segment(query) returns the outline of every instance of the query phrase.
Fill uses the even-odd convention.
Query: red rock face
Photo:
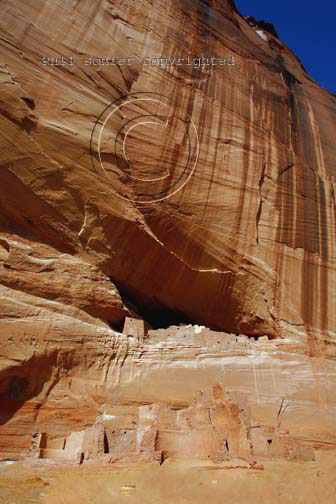
[[[334,389],[332,346],[335,334],[335,196],[334,179],[336,99],[308,76],[303,66],[269,26],[241,18],[231,1],[196,2],[188,0],[161,2],[65,0],[56,4],[46,0],[5,1],[0,24],[0,128],[1,136],[0,261],[1,301],[0,394],[0,449],[5,453],[28,453],[33,432],[44,432],[56,440],[94,424],[100,406],[113,405],[173,403],[180,408],[189,408],[196,393],[221,383],[237,395],[238,410],[247,401],[252,409],[235,450],[253,450],[253,441],[265,455],[267,432],[286,431],[295,447],[302,428],[309,443],[334,443],[333,405],[329,391]],[[170,329],[141,341],[118,334],[125,317],[135,312],[155,327],[167,327],[178,322],[203,324],[213,330],[196,342]],[[286,340],[267,344],[265,349],[251,343],[228,344],[238,334]],[[155,442],[150,451],[165,451],[167,435],[159,433]],[[212,57],[217,64],[200,66],[186,57]],[[266,429],[259,437],[245,437],[257,424]],[[276,416],[284,404],[286,412],[285,428]],[[155,60],[149,58],[171,58],[174,64]],[[207,437],[197,441],[204,451]],[[178,434],[171,443],[179,450]]]
[[[2,117],[2,178],[4,193],[1,204],[4,222],[68,252],[87,254],[144,310],[204,323],[214,328],[252,334],[266,333],[278,336],[286,323],[319,330],[324,334],[335,327],[333,299],[327,294],[335,283],[334,257],[334,194],[333,177],[335,148],[332,133],[335,120],[335,98],[311,80],[296,57],[269,32],[256,31],[225,2],[217,3],[172,2],[168,8],[153,10],[146,3],[140,11],[136,2],[94,4],[86,2],[62,4],[62,9],[54,9],[51,3],[37,2],[17,6],[9,2],[3,20]],[[139,92],[158,93],[168,98],[161,111],[173,110],[179,121],[190,118],[196,126],[199,144],[196,169],[187,184],[174,195],[160,202],[135,205],[115,196],[131,192],[130,179],[112,173],[120,167],[119,153],[115,158],[107,141],[123,126],[123,118],[115,117],[102,138],[102,156],[108,175],[93,168],[89,154],[90,136],[96,119],[109,104],[121,96]],[[182,133],[169,134],[161,150],[151,140],[161,128],[148,123],[144,129],[134,127],[128,147],[131,154],[138,153],[144,168],[159,162],[162,169],[175,163],[182,171],[183,149],[176,149],[178,161],[171,151]],[[185,65],[166,68],[139,62],[139,58],[200,56],[205,54],[217,58],[234,58],[234,65],[195,68]],[[107,55],[134,58],[133,64],[104,66],[84,65],[85,57],[100,58]],[[74,57],[75,65],[54,66],[43,63],[43,56],[62,56]],[[149,192],[169,194],[174,179],[150,185]],[[155,103],[138,102],[137,113],[154,114]],[[93,158],[97,157],[96,145],[92,145]]]

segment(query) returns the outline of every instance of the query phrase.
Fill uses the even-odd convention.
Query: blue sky
[[[274,24],[280,38],[300,59],[312,78],[331,91],[336,93],[336,0],[321,0],[317,2],[310,0],[284,0],[280,1],[264,0],[236,0],[236,6],[243,16],[252,15],[258,20],[263,19]]]

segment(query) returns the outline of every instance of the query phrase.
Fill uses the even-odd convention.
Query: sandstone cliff
[[[0,456],[14,458],[29,454],[33,432],[48,435],[41,449],[60,450],[72,431],[82,432],[107,415],[116,418],[118,437],[114,439],[108,417],[105,426],[109,444],[119,452],[165,452],[185,457],[202,456],[223,460],[232,455],[249,460],[274,456],[314,457],[314,448],[335,446],[335,245],[335,148],[336,98],[311,79],[298,59],[278,38],[275,30],[237,13],[232,1],[173,0],[162,2],[67,0],[4,0],[0,26],[0,117],[2,182],[0,204],[0,326]],[[160,65],[141,60],[150,57],[177,58],[199,56],[227,59],[225,65]],[[152,328],[143,339],[120,333],[126,315],[145,319]],[[132,58],[132,63],[104,64],[101,58]],[[121,147],[127,136],[127,157]],[[149,118],[138,128],[137,118]],[[124,430],[128,442],[119,439]],[[178,330],[178,322],[189,326]]]

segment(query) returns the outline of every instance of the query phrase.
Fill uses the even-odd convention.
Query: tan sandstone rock
[[[0,24],[0,162],[1,166],[0,233],[0,457],[7,460],[38,456],[99,458],[109,462],[160,461],[166,457],[210,459],[217,463],[248,467],[255,461],[282,458],[314,459],[315,450],[336,448],[335,359],[335,154],[336,97],[312,81],[295,55],[265,26],[261,37],[253,19],[245,20],[230,1],[195,2],[191,0],[146,1],[83,0],[3,0]],[[210,56],[227,59],[227,64],[197,68],[186,64],[161,67],[140,58],[203,56],[205,51]],[[85,64],[85,58],[112,57],[132,58],[131,64]],[[142,116],[152,117],[146,123],[125,132],[124,126]],[[123,106],[110,118],[101,115],[116,100]],[[74,64],[53,64],[60,56],[74,57]],[[127,149],[123,152],[118,142],[127,138]],[[106,118],[106,128],[98,134]]]

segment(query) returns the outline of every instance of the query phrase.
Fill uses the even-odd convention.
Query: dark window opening
[[[105,432],[104,435],[104,453],[109,453],[109,446],[108,439]]]

